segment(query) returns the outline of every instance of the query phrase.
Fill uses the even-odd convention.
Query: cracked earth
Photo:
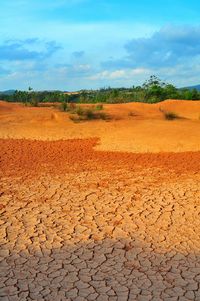
[[[1,150],[0,167],[1,181],[0,204],[0,301],[44,300],[49,301],[69,300],[80,301],[88,300],[107,301],[161,300],[172,301],[200,300],[200,152],[195,152],[177,154],[173,153],[163,154],[132,154],[95,151],[94,146],[98,143],[95,139],[48,142],[23,140],[0,139]]]

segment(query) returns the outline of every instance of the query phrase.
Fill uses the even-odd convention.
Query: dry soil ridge
[[[138,153],[151,152],[149,153],[166,152],[175,152],[200,151],[200,101],[177,101],[169,100],[158,104],[130,103],[126,104],[104,105],[104,112],[108,114],[113,118],[108,122],[102,120],[98,121],[83,122],[76,124],[69,119],[69,114],[61,112],[57,109],[44,107],[34,108],[26,107],[19,104],[11,104],[0,101],[0,138],[27,139],[45,140],[76,139],[85,139],[97,137],[100,138],[100,143],[97,147],[98,150],[130,152]],[[162,112],[163,110],[174,112],[184,118],[171,121],[166,121]],[[129,115],[133,112],[133,116]]]

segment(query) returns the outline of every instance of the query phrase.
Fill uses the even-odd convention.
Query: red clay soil
[[[93,148],[98,144],[98,139],[79,139],[52,141],[34,141],[21,139],[17,140],[11,139],[0,139],[0,168],[4,174],[15,175],[22,173],[26,170],[32,173],[38,173],[46,171],[52,171],[56,173],[71,171],[76,170],[76,171],[104,169],[109,170],[113,168],[122,168],[136,169],[140,168],[144,169],[151,168],[163,168],[169,171],[170,170],[176,171],[180,173],[192,172],[196,173],[200,171],[200,152],[165,153],[148,153],[140,154],[116,152],[97,151]]]

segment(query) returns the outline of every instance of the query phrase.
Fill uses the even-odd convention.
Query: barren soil
[[[150,300],[182,300],[200,300],[200,113],[200,102],[190,102],[170,100],[156,105],[139,104],[106,105],[104,110],[112,117],[110,121],[89,121],[76,124],[71,121],[67,113],[62,113],[54,108],[31,108],[16,104],[0,103],[0,287],[0,300],[6,301],[37,300],[55,301],[60,300],[95,300],[99,301]],[[163,111],[174,111],[182,118],[171,121],[164,120]]]

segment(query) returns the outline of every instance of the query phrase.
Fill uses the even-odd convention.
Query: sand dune
[[[196,101],[184,101],[170,100],[161,103],[152,105],[148,104],[134,103],[125,104],[107,105],[104,106],[104,111],[112,117],[111,121],[92,121],[75,124],[69,118],[69,114],[60,112],[54,108],[31,108],[16,104],[7,104],[0,101],[0,138],[19,138],[45,140],[54,140],[80,138],[100,138],[100,143],[97,148],[100,150],[119,151],[138,152],[173,152],[196,151],[200,151],[200,102]],[[171,121],[166,121],[161,110],[174,112],[184,118]]]

